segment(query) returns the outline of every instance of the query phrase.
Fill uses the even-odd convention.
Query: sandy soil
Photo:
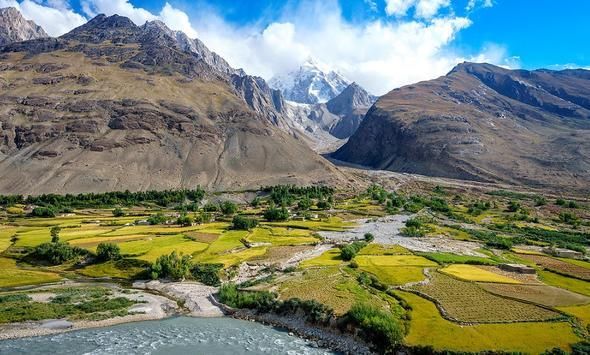
[[[133,287],[137,289],[142,289],[156,291],[168,297],[182,302],[189,311],[191,316],[200,317],[217,317],[225,315],[221,309],[212,302],[212,295],[217,292],[217,288],[205,285],[195,282],[171,282],[167,283],[155,280],[153,281],[139,281],[134,283]]]
[[[447,252],[461,255],[465,255],[485,257],[486,256],[476,251],[481,247],[480,243],[454,240],[443,236],[435,237],[411,238],[402,236],[400,233],[401,229],[405,226],[405,222],[413,216],[409,215],[394,215],[380,218],[374,220],[364,219],[356,221],[359,226],[344,232],[320,232],[318,233],[328,241],[347,242],[355,240],[363,240],[365,233],[370,233],[374,235],[376,243],[393,245],[396,244],[413,251],[420,252]]]

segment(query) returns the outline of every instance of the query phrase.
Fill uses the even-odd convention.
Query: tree
[[[31,213],[32,216],[36,217],[49,218],[53,218],[56,216],[56,212],[54,208],[50,207],[35,207]]]
[[[50,231],[51,237],[51,242],[54,243],[58,243],[59,241],[59,234],[61,230],[61,227],[57,226],[53,226]]]
[[[507,208],[508,213],[509,212],[517,212],[521,207],[520,203],[516,202],[518,201],[510,201]]]
[[[238,210],[238,205],[230,201],[224,201],[224,202],[220,204],[220,208],[221,212],[225,215],[230,215],[235,214]]]
[[[277,208],[275,206],[270,206],[265,212],[264,214],[264,218],[269,221],[284,221],[288,219],[289,217],[289,213],[287,209],[285,207]]]
[[[239,230],[248,230],[253,228],[257,226],[258,222],[256,219],[248,218],[238,215],[237,215],[233,218],[232,223],[232,229]]]
[[[112,212],[113,216],[116,217],[121,217],[125,216],[125,213],[121,208],[117,207]]]
[[[190,255],[177,254],[175,250],[169,255],[162,255],[154,262],[150,268],[150,274],[153,279],[166,278],[173,280],[183,280],[191,275],[192,262]]]
[[[312,205],[312,201],[311,200],[308,196],[304,196],[303,198],[298,201],[298,209],[301,210],[308,210],[310,209]]]
[[[194,221],[193,218],[185,214],[183,214],[177,218],[177,224],[185,227],[190,226],[192,225]]]
[[[97,247],[97,257],[100,261],[104,261],[117,260],[121,259],[120,247],[113,243],[100,243]]]

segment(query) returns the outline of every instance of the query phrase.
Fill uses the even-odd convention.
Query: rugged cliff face
[[[202,186],[223,189],[233,189],[280,183],[341,183],[341,174],[303,143],[278,129],[273,120],[280,108],[280,99],[259,80],[233,69],[199,42],[189,41],[159,23],[138,27],[125,17],[99,15],[84,25],[59,38],[18,42],[0,48],[0,193],[28,193],[155,189]]]
[[[550,71],[546,70],[527,71],[523,70],[512,71],[486,64],[464,63],[456,67],[447,76],[397,89],[380,98],[368,113],[357,131],[343,147],[334,154],[334,158],[375,168],[437,176],[485,181],[497,181],[538,186],[562,187],[576,189],[590,189],[590,72],[583,70]]]
[[[0,8],[0,46],[16,42],[40,38],[49,37],[43,29],[32,21],[27,21],[15,7]]]

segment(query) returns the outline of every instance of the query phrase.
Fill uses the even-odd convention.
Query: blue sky
[[[26,17],[40,24],[52,35],[61,35],[99,13],[118,14],[130,17],[138,26],[149,20],[160,19],[171,28],[201,39],[212,49],[224,56],[234,67],[242,67],[250,73],[268,78],[294,69],[309,57],[323,64],[326,70],[337,70],[377,94],[382,94],[395,87],[443,75],[460,61],[483,61],[508,67],[532,69],[539,68],[590,67],[590,20],[590,1],[582,0],[283,0],[195,0],[0,0],[0,6],[17,6]]]

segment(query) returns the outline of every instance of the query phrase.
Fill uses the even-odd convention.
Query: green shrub
[[[117,244],[111,243],[99,243],[96,250],[97,258],[101,261],[119,260],[122,256],[121,255],[120,248]]]
[[[121,208],[117,207],[112,212],[113,216],[116,217],[121,217],[125,216],[125,212]]]
[[[223,284],[219,291],[219,298],[221,302],[231,307],[236,308],[255,309],[264,312],[272,311],[276,303],[276,295],[266,291],[255,292],[243,291],[238,291],[238,290],[235,284]]]
[[[400,234],[407,237],[423,237],[425,236],[425,232],[422,229],[412,226],[410,227],[406,227],[401,229]]]
[[[289,212],[288,211],[285,207],[277,208],[273,206],[271,206],[265,211],[264,216],[264,218],[269,221],[283,221],[288,220],[289,216]]]
[[[297,205],[299,210],[305,211],[310,209],[312,205],[312,201],[308,196],[304,196],[303,198],[299,200]]]
[[[379,353],[390,352],[400,344],[404,335],[404,328],[402,323],[394,316],[386,311],[371,305],[361,303],[353,304],[351,309],[347,312],[346,317],[349,322],[355,325],[360,329],[362,337],[367,341],[373,344]]]
[[[168,218],[163,214],[161,213],[157,213],[155,214],[150,216],[147,220],[150,225],[155,225],[162,224],[166,222]]]
[[[224,201],[224,202],[220,204],[220,208],[221,212],[225,215],[231,215],[235,214],[238,210],[238,205],[230,201]]]
[[[53,218],[55,217],[57,212],[56,211],[53,207],[36,207],[32,210],[31,215],[34,217],[49,218]]]
[[[317,208],[321,210],[326,210],[331,208],[331,204],[327,201],[323,200],[321,200],[317,202]]]
[[[154,262],[150,268],[150,274],[153,279],[165,278],[173,280],[183,280],[186,278],[191,276],[192,261],[190,255],[177,254],[175,250],[169,255],[162,255]]]
[[[50,229],[51,241],[53,243],[58,243],[59,241],[59,234],[61,230],[61,227],[57,226],[55,226]]]
[[[237,230],[249,230],[256,227],[258,225],[258,221],[256,219],[243,217],[245,216],[235,215],[232,221],[232,229]]]
[[[190,226],[194,223],[194,219],[190,216],[186,214],[181,214],[177,219],[176,224],[186,227]]]
[[[341,257],[344,261],[348,261],[352,260],[361,249],[365,247],[367,243],[365,242],[361,242],[357,241],[350,244],[341,247]]]
[[[521,208],[521,204],[519,202],[512,200],[508,203],[507,210],[509,212],[516,212]]]
[[[206,212],[217,212],[219,210],[218,206],[210,202],[208,202],[208,203],[204,205],[203,210]]]
[[[364,236],[364,238],[366,242],[371,243],[375,238],[373,234],[371,233],[365,233]]]
[[[44,243],[36,247],[30,255],[37,261],[48,263],[52,265],[59,265],[77,258],[78,257],[88,255],[88,251],[78,247],[71,247],[68,243],[60,242]]]
[[[220,286],[221,282],[219,275],[220,270],[223,268],[223,264],[196,264],[191,270],[192,275],[197,281],[201,282],[206,285],[213,286]]]

